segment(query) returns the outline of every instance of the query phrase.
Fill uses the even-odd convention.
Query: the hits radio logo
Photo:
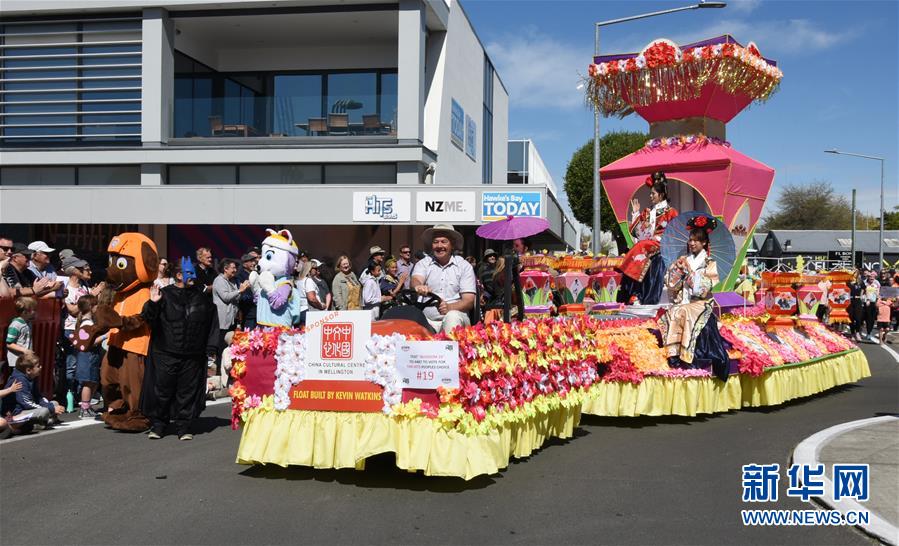
[[[393,198],[380,198],[376,195],[370,195],[365,198],[365,214],[369,215],[371,214],[376,215],[385,220],[397,219],[397,214],[394,209],[394,203]]]

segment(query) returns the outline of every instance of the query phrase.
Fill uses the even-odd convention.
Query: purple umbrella
[[[510,215],[503,219],[480,226],[476,231],[477,235],[485,239],[494,240],[511,240],[529,237],[541,233],[549,228],[549,223],[546,219],[535,217],[515,217]],[[503,319],[506,323],[510,322],[511,296],[513,284],[519,295],[519,302],[523,301],[517,270],[517,255],[510,254],[505,257],[511,266],[505,268],[505,283]],[[523,318],[523,308],[519,306],[519,319]]]
[[[491,222],[483,225],[477,228],[476,233],[480,237],[491,240],[511,240],[533,236],[549,229],[549,223],[546,219],[535,217],[515,217],[510,215],[503,219]]]

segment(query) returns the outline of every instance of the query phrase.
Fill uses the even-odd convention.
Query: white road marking
[[[6,440],[0,441],[0,445],[4,445],[15,442],[46,437],[53,434],[70,431],[83,428],[94,425],[104,424],[103,421],[94,419],[76,419],[69,421],[65,421],[49,430],[43,430],[20,436],[14,436]],[[206,407],[217,406],[231,403],[231,399],[227,397],[213,401],[207,401]]]

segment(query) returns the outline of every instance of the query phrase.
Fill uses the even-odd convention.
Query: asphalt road
[[[151,442],[145,436],[117,433],[97,425],[0,443],[0,542],[4,544],[366,544],[370,543],[705,544],[869,544],[872,540],[849,527],[790,527],[746,528],[740,521],[741,508],[807,509],[812,507],[786,495],[785,470],[795,444],[814,433],[838,423],[899,412],[899,365],[878,346],[865,345],[873,376],[853,386],[844,386],[818,396],[771,409],[735,412],[706,418],[584,418],[576,438],[555,442],[497,475],[471,480],[429,478],[394,469],[391,455],[371,459],[365,472],[245,467],[234,463],[240,433],[228,428],[228,404],[207,408],[193,442],[179,442],[174,436]],[[781,463],[780,501],[762,506],[741,503],[741,464]]]

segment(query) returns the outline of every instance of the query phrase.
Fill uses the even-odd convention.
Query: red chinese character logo
[[[353,351],[353,323],[329,323],[322,326],[321,358],[326,359],[351,359]]]

